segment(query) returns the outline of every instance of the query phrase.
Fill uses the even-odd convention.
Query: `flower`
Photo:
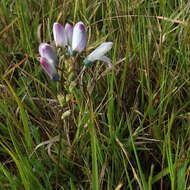
[[[91,53],[87,56],[83,62],[86,66],[91,66],[94,61],[99,60],[103,61],[107,63],[108,63],[109,68],[112,69],[111,62],[110,64],[110,59],[106,56],[103,55],[105,54],[112,48],[113,44],[112,42],[105,42],[103,43],[99,46]]]
[[[57,61],[57,56],[53,49],[49,44],[45,43],[41,43],[39,46],[39,52],[41,56],[40,62],[43,69],[49,76],[53,81],[57,81],[59,77],[57,73],[56,68],[58,60]]]
[[[55,64],[53,65],[57,66],[57,56],[53,49],[49,44],[45,43],[41,43],[39,46],[39,52],[41,56],[41,57],[45,57],[48,61],[49,62],[52,64]]]
[[[47,73],[51,80],[56,81],[60,80],[59,79],[59,77],[56,70],[56,67],[48,62],[48,61],[45,57],[41,57],[40,60],[41,65],[44,71]]]
[[[84,25],[83,22],[79,22],[74,26],[73,30],[72,45],[72,52],[76,52],[81,53],[83,50],[84,52],[84,50],[86,46],[86,30]]]
[[[67,45],[67,37],[66,32],[64,28],[61,24],[57,23],[54,23],[53,28],[53,33],[54,39],[56,46],[65,48]]]
[[[72,46],[72,42],[73,32],[73,26],[71,24],[67,23],[66,22],[65,29],[68,43],[69,46]]]

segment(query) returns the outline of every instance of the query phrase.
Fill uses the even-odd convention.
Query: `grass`
[[[131,1],[127,0],[113,1],[77,1],[42,1],[1,0],[0,5],[0,127],[0,189],[44,189],[48,190],[59,189],[91,189],[96,190],[100,189],[115,190],[125,189],[156,190],[172,189],[183,190],[190,189],[190,170],[189,166],[190,150],[189,142],[190,136],[190,111],[189,34],[189,1],[166,1],[162,0],[154,1]],[[66,21],[73,24],[79,21],[83,21],[87,29],[87,49],[80,57],[72,58],[59,58],[61,82],[52,82],[42,70],[39,61],[38,48],[40,41],[52,43],[52,26],[55,21],[65,25]],[[91,67],[85,69],[81,76],[79,74],[83,68],[82,60],[96,47],[104,41],[112,41],[115,45],[108,54],[112,61],[113,71],[107,70],[107,65],[97,62]],[[76,72],[70,70],[70,64],[75,64]]]

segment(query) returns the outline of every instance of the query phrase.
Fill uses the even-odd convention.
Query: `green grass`
[[[96,190],[100,189],[115,190],[125,189],[156,190],[172,189],[183,190],[190,189],[190,170],[189,166],[190,150],[189,142],[190,136],[190,88],[189,55],[190,33],[189,22],[190,18],[188,1],[167,1],[163,0],[153,1],[134,1],[124,0],[116,1],[112,0],[106,1],[70,1],[42,1],[1,0],[0,5],[0,123],[0,189],[42,189],[46,190],[61,189],[81,190],[90,189]],[[39,61],[38,48],[40,41],[53,43],[52,28],[54,22],[58,22],[64,25],[67,21],[73,24],[83,20],[87,29],[87,49],[79,58],[59,58],[61,82],[53,83],[42,70]],[[97,61],[93,66],[85,69],[83,73],[79,75],[83,68],[82,61],[92,50],[104,41],[111,41],[115,44],[109,54],[113,67],[112,71],[107,69],[107,65]],[[72,63],[76,69],[75,73],[69,69]]]

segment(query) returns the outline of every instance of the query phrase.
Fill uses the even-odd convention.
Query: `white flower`
[[[110,64],[110,59],[106,56],[103,55],[105,54],[112,48],[113,44],[112,42],[105,42],[103,43],[99,46],[91,53],[87,56],[83,62],[86,66],[91,66],[94,61],[99,60],[103,61],[107,63],[108,63],[109,68],[112,69],[111,62]]]

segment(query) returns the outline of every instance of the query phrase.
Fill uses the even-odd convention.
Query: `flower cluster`
[[[57,23],[54,23],[53,28],[53,34],[56,47],[67,48],[68,52],[73,57],[76,53],[80,54],[85,50],[86,44],[86,30],[85,26],[83,22],[79,22],[73,27],[71,24],[67,23],[64,28],[61,24]],[[56,53],[53,48],[53,47],[46,43],[41,43],[39,46],[39,52],[41,57],[40,60],[41,65],[44,71],[47,73],[51,80],[55,81],[59,80],[59,77],[57,73],[57,69],[56,68],[58,63],[58,59]],[[109,68],[111,69],[112,67],[110,61],[110,60],[105,54],[112,48],[113,44],[112,42],[104,42],[91,53],[84,59],[83,64],[86,66],[91,66],[94,61],[99,60],[108,63]]]

